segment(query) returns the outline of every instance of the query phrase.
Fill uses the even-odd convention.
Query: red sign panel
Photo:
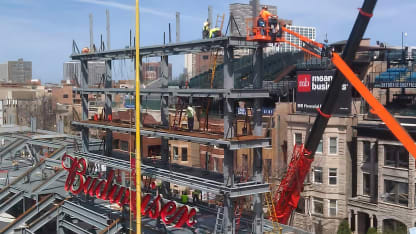
[[[110,170],[107,175],[107,179],[102,179],[86,175],[88,164],[87,159],[72,157],[66,154],[62,157],[62,167],[69,172],[65,184],[65,190],[70,192],[76,195],[82,192],[87,195],[98,198],[98,199],[107,200],[111,203],[115,203],[120,206],[129,205],[131,211],[136,215],[136,191],[131,190],[127,187],[122,186],[112,183],[115,174],[113,170]],[[141,201],[141,213],[143,216],[147,216],[153,219],[156,219],[160,217],[163,222],[168,225],[173,225],[178,228],[183,226],[185,223],[190,227],[194,226],[196,222],[195,216],[197,212],[195,208],[192,208],[186,205],[178,206],[176,202],[170,201],[164,204],[160,195],[152,199],[151,194],[142,194]],[[154,183],[152,183],[152,190],[156,187]],[[135,178],[135,172],[133,171],[133,174]]]
[[[311,90],[311,75],[309,74],[300,74],[299,73],[297,82],[298,86],[298,92],[310,92]]]

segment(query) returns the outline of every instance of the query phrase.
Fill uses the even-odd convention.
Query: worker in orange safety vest
[[[271,15],[272,14],[268,11],[268,7],[267,6],[263,6],[262,9],[259,14],[259,18],[257,24],[258,27],[262,27],[261,32],[262,35],[266,35],[266,31],[265,29],[268,23],[268,20]]]
[[[263,6],[261,11],[260,12],[259,16],[266,22],[267,22],[269,18],[272,14],[268,11],[268,7],[267,6]]]

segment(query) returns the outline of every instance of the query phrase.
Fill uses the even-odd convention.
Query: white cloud
[[[135,5],[120,3],[112,1],[102,0],[74,0],[74,1],[92,4],[105,6],[108,7],[112,7],[124,10],[133,11],[135,11]],[[175,13],[167,12],[141,6],[140,5],[140,9],[139,9],[141,13],[145,13],[157,16],[162,17],[173,19],[175,18]],[[181,14],[181,17],[192,20],[201,20],[204,18],[202,17],[198,17],[187,15]]]
[[[110,7],[118,8],[119,9],[131,11],[135,11],[135,6],[133,5],[120,3],[112,1],[98,0],[75,0],[75,1],[105,6]],[[140,7],[140,12],[145,13],[146,13],[158,16],[170,18],[174,18],[174,15],[170,13],[165,12],[156,10],[150,8]]]

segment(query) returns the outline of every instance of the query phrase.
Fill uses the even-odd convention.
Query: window
[[[336,185],[337,183],[337,169],[335,168],[329,168],[329,184],[332,185]]]
[[[305,214],[305,199],[302,197],[300,197],[298,203],[298,205],[295,211],[298,213]]]
[[[323,200],[322,198],[318,198],[314,197],[312,198],[313,200],[313,213],[316,214],[323,214]]]
[[[337,148],[338,138],[336,137],[330,137],[329,140],[329,154],[337,154],[338,150]]]
[[[188,161],[188,157],[187,148],[182,148],[182,155],[181,160],[184,161]]]
[[[321,139],[316,151],[316,153],[318,153],[322,154],[323,150],[323,140]]]
[[[322,173],[323,170],[322,167],[314,167],[313,182],[316,183],[321,183],[323,182]]]
[[[329,199],[328,203],[329,203],[328,209],[328,213],[330,217],[333,217],[337,216],[337,200]]]
[[[363,194],[366,195],[370,195],[370,174],[364,173],[363,176]]]
[[[64,94],[63,97],[65,99],[67,99],[69,97],[68,94]]]
[[[202,59],[203,57],[203,60],[208,60],[209,58],[209,56],[207,55],[203,55]]]
[[[363,141],[363,162],[368,162],[370,161],[371,153],[371,145],[369,141]]]
[[[178,147],[173,147],[173,160],[178,160],[179,158]]]
[[[300,133],[295,133],[294,136],[294,141],[296,145],[301,145],[302,143],[302,134]]]
[[[408,206],[408,185],[407,183],[395,182],[397,181],[384,180],[385,186],[384,201]]]
[[[385,163],[383,163],[387,166],[397,167],[404,168],[408,168],[409,162],[409,154],[405,149],[405,148],[401,146],[385,145]]]
[[[127,141],[120,141],[120,149],[124,151],[129,151],[129,145]]]

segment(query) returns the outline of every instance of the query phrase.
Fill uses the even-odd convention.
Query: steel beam
[[[32,190],[32,193],[39,193],[50,186],[51,185],[58,179],[67,174],[67,171],[62,169],[50,177],[46,179],[43,183],[36,187]]]
[[[6,233],[11,232],[15,229],[23,225],[29,220],[31,219],[48,206],[55,201],[55,197],[53,195],[49,195],[44,199],[35,204],[26,211],[16,218],[16,219],[1,230],[0,233]]]
[[[263,47],[259,46],[255,51],[254,62],[253,87],[257,89],[261,89],[263,81]],[[254,195],[253,200],[253,208],[255,215],[253,228],[255,233],[263,233],[263,213],[263,198],[261,193],[259,193]],[[263,163],[262,148],[253,148],[253,180],[259,183],[263,183]],[[254,111],[253,116],[254,128],[253,135],[259,136],[263,136],[262,118],[263,114],[262,110],[263,104],[263,99],[259,98],[254,100]]]
[[[141,170],[143,175],[151,176],[157,179],[179,185],[188,186],[193,189],[197,189],[220,195],[229,194],[230,197],[239,197],[249,195],[260,192],[264,193],[269,191],[269,184],[260,184],[256,182],[235,183],[233,187],[226,186],[221,182],[216,181],[190,175],[183,173],[176,172],[144,164],[142,164]],[[85,158],[90,162],[104,165],[126,171],[129,171],[131,167],[129,161],[104,156],[90,153],[80,152],[75,152],[73,156]],[[47,163],[49,162],[59,164],[59,161],[52,162],[52,160],[48,160]]]
[[[168,88],[157,88],[153,89],[140,89],[140,96],[153,96],[158,97],[162,96],[181,97],[199,97],[224,98],[242,99],[255,98],[266,98],[270,97],[268,89],[190,89]],[[116,93],[131,94],[135,94],[135,90],[131,89],[117,88],[85,88],[87,89],[79,88],[74,88],[73,91],[80,94],[87,93],[103,94]]]
[[[112,61],[110,60],[106,60],[106,64],[105,85],[104,83],[105,88],[111,88],[112,84]],[[107,129],[106,132],[105,141],[104,154],[108,156],[111,154],[112,148],[112,143],[113,139],[111,130]],[[106,93],[105,96],[105,108],[104,106],[105,114],[105,119],[109,119],[109,116],[112,116],[112,94],[110,93]]]
[[[234,124],[233,126],[234,118],[234,113],[235,111],[234,106],[235,102],[233,99],[225,98],[224,101],[224,139],[230,139],[234,137],[235,133]],[[234,71],[233,62],[234,52],[232,47],[225,47],[224,50],[224,89],[234,89]],[[227,147],[228,148],[224,148],[223,172],[224,174],[224,185],[230,188],[234,186],[234,163],[235,151]],[[230,234],[235,233],[235,217],[232,199],[231,200],[230,194],[224,194],[224,210],[223,231]]]
[[[22,200],[24,196],[24,192],[22,191],[18,193],[16,193],[13,195],[8,199],[0,205],[0,214],[6,212],[15,205]]]
[[[58,216],[59,212],[59,208],[58,206],[54,206],[53,208],[44,213],[39,217],[31,223],[30,223],[28,228],[31,232],[35,232],[41,228],[48,223],[52,221]]]
[[[100,229],[104,229],[107,225],[108,217],[107,217],[92,210],[86,208],[80,205],[73,203],[74,202],[65,201],[63,205],[61,206],[62,212],[69,215],[74,218],[76,218],[96,227]]]
[[[65,220],[59,220],[59,226],[63,227],[75,233],[80,234],[91,234],[93,233],[89,232],[83,228],[80,227],[76,225]],[[83,221],[82,219],[81,221]]]
[[[261,138],[245,140],[240,140],[230,139],[226,140],[222,139],[216,139],[190,136],[158,131],[156,130],[141,130],[140,133],[142,136],[153,137],[163,137],[168,138],[172,140],[179,140],[188,141],[196,143],[203,144],[215,145],[223,148],[227,148],[231,150],[235,150],[243,148],[249,148],[270,147],[270,138]],[[73,121],[72,124],[78,126],[83,126],[91,128],[104,129],[110,129],[114,131],[130,133],[135,133],[135,128],[130,128],[115,126],[100,124],[95,124],[80,122]]]
[[[257,42],[247,41],[245,37],[220,37],[216,38],[201,40],[197,40],[191,41],[149,46],[145,46],[140,48],[140,55],[147,57],[155,57],[169,55],[178,55],[192,53],[213,51],[211,50],[215,49],[222,48],[228,45],[239,48],[256,48],[258,44]],[[130,59],[135,57],[135,48],[124,48],[126,49],[112,50],[92,53],[82,54],[72,54],[71,57],[72,60],[103,60],[108,59],[117,60]]]
[[[121,223],[120,218],[112,222],[109,226],[104,229],[103,229],[98,233],[101,234],[114,234],[118,233],[123,229],[123,225]]]
[[[84,88],[88,88],[89,75],[88,66],[88,62],[87,60],[83,60],[82,62],[81,60],[81,87]],[[87,128],[82,128],[81,132],[82,144],[82,149],[85,151],[89,151],[89,129]],[[83,94],[81,95],[82,105],[82,120],[88,120],[88,94]]]

